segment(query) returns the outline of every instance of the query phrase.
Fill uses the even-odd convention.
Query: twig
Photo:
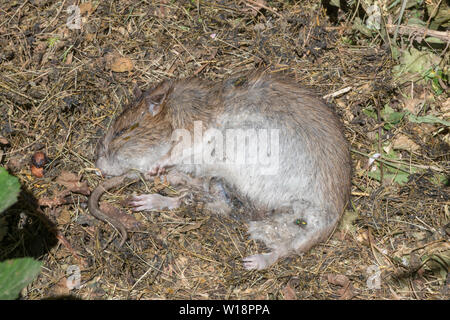
[[[378,150],[379,154],[383,155],[383,150],[381,145],[382,127],[380,124],[382,123],[380,107],[379,100],[374,97],[373,96],[373,100],[376,106],[377,112],[377,118],[379,126],[378,127]],[[383,186],[384,169],[383,164],[383,162],[380,162],[380,168],[379,166],[380,172],[380,181]]]
[[[445,170],[436,166],[432,165],[424,165],[409,163],[405,163],[401,161],[393,159],[389,159],[389,162],[395,163],[407,166],[414,167],[421,169],[432,170],[438,172],[444,172]]]
[[[395,165],[388,161],[380,157],[375,159],[374,160],[387,165],[398,170],[406,173],[411,174],[411,172],[405,169]],[[369,155],[354,149],[351,149],[351,152],[353,152],[357,154],[371,158],[371,156]]]
[[[388,31],[386,22],[385,17],[384,15],[381,15],[381,26],[380,35],[385,42],[386,43],[389,45],[390,54],[392,59],[394,59],[394,54],[392,42],[389,36],[389,31]]]
[[[360,4],[360,0],[358,0],[356,8],[353,15],[350,20],[349,23],[352,23],[359,9]]]
[[[282,17],[283,16],[271,8],[263,4],[259,3],[255,1],[249,0],[245,1],[248,2],[259,7],[267,10],[280,17]]]
[[[19,91],[17,91],[7,85],[7,84],[0,82],[0,86],[7,90],[8,91],[12,92],[18,95],[31,101],[35,103],[38,103],[39,101],[22,93]]]
[[[178,39],[178,38],[173,35],[159,19],[156,19],[156,20],[166,31],[180,46],[184,49],[193,60],[194,62],[197,66],[201,66],[201,65],[191,53]]]
[[[430,24],[431,20],[435,15],[441,4],[442,0],[439,1],[439,2],[433,10],[429,17],[427,21],[426,28],[427,26],[427,29]]]
[[[401,9],[400,14],[398,18],[397,25],[394,33],[393,42],[395,43],[397,36],[399,30],[400,24],[402,20],[405,8],[406,8],[407,0],[403,0]]]
[[[85,267],[89,265],[88,264],[86,260],[82,258],[78,255],[76,250],[73,248],[69,242],[63,235],[60,231],[57,231],[56,237],[59,241],[73,256],[76,259]]]
[[[63,0],[62,4],[53,20],[42,29],[40,33],[44,33],[45,30],[54,23],[59,16],[64,6],[66,0]]]
[[[428,35],[434,37],[435,37],[446,42],[450,42],[450,32],[448,31],[441,31],[431,30],[424,27],[418,26],[403,25],[398,27],[398,33],[402,35],[406,35],[417,34],[424,38]],[[386,24],[386,27],[389,33],[394,33],[396,28],[396,26],[391,24]]]
[[[323,99],[327,99],[331,97],[333,97],[333,98],[341,95],[350,91],[353,88],[350,86],[345,88],[344,88],[332,93],[326,95],[322,97]]]
[[[22,4],[15,12],[8,21],[5,20],[4,22],[0,24],[0,27],[7,23],[9,24],[9,23],[15,16],[24,6],[28,1],[29,0],[27,0],[22,3]]]
[[[400,170],[406,173],[412,173],[402,168],[395,165],[394,164],[394,163],[406,166],[418,168],[420,169],[433,170],[437,172],[444,172],[445,170],[435,166],[431,165],[430,166],[411,163],[405,163],[401,161],[393,159],[389,159],[388,161],[382,158],[374,158],[375,161],[379,161],[384,163],[387,165]],[[371,158],[373,157],[353,149],[351,149],[351,151],[366,157]]]

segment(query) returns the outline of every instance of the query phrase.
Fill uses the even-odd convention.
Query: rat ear
[[[157,104],[151,103],[149,104],[148,105],[148,109],[151,115],[154,116],[155,116],[160,113],[160,112],[162,108],[161,104]]]
[[[160,113],[163,108],[165,99],[167,94],[163,94],[165,95],[151,96],[153,97],[147,97],[146,102],[147,107],[149,112],[152,116],[155,116]]]

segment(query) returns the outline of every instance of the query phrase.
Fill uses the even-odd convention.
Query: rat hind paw
[[[271,253],[256,254],[256,255],[249,256],[243,259],[243,265],[245,269],[250,270],[262,270],[273,264],[278,258],[278,254],[274,252],[269,252]]]
[[[180,198],[175,198],[167,197],[157,194],[143,194],[145,195],[136,196],[132,197],[128,203],[132,208],[133,211],[156,210],[169,209],[169,210],[177,208],[182,204]]]

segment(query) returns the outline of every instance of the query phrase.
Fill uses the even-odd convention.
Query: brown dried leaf
[[[51,198],[42,198],[38,199],[38,205],[40,206],[55,207],[60,205],[65,204],[68,202],[65,198],[71,192],[68,190],[64,190],[56,195],[55,197]]]
[[[425,99],[411,98],[404,101],[404,109],[412,113],[413,114],[417,115],[421,109],[421,105],[423,104],[424,100]]]
[[[63,170],[60,175],[56,180],[56,182],[64,185],[64,182],[67,181],[79,181],[79,176],[78,176],[75,174],[68,171]]]
[[[57,296],[55,297],[62,296],[66,296],[70,294],[70,290],[67,285],[67,279],[66,277],[62,277],[59,282],[52,286],[49,293],[49,296]]]
[[[399,134],[394,138],[393,143],[393,148],[396,149],[411,151],[416,151],[420,149],[420,146],[417,144],[411,139],[405,135],[401,134]]]
[[[119,27],[118,30],[118,32],[124,36],[127,36],[128,35],[127,30],[123,27]]]
[[[197,223],[187,225],[179,229],[178,231],[182,233],[197,229],[203,224],[204,220],[196,222]]]
[[[345,300],[352,299],[355,295],[353,286],[347,276],[339,274],[327,274],[327,279],[329,283],[336,285],[343,287],[337,291],[340,296],[340,299]]]
[[[349,284],[349,280],[347,276],[339,274],[327,274],[327,281],[332,284],[342,286],[346,286]]]
[[[71,52],[67,55],[65,63],[66,65],[70,65],[72,63],[73,57],[73,53]]]
[[[164,18],[168,16],[171,12],[172,11],[170,7],[170,6],[167,5],[168,1],[169,0],[161,0],[160,3],[160,5],[155,6],[154,10],[150,13],[153,14],[155,16],[162,18]]]
[[[57,183],[64,186],[69,190],[75,193],[79,193],[85,195],[89,195],[90,191],[86,181],[80,182],[80,177],[72,173],[64,170],[56,180],[56,184]]]
[[[101,211],[108,216],[122,223],[126,229],[134,229],[138,228],[140,224],[133,215],[126,214],[126,213],[119,209],[106,202],[102,202],[99,206]]]
[[[0,144],[5,145],[9,144],[9,141],[5,138],[2,136],[0,136]]]
[[[31,165],[31,171],[32,175],[36,177],[41,178],[44,176],[44,170],[43,168],[39,168],[33,165]]]
[[[32,165],[38,168],[42,168],[47,164],[48,160],[48,159],[45,153],[40,151],[35,153],[34,154],[31,159],[31,161]]]
[[[282,290],[282,293],[285,300],[297,300],[297,296],[294,290],[291,286],[290,283],[291,283],[290,280]]]
[[[85,36],[85,40],[88,42],[92,42],[96,37],[97,36],[93,33],[87,33]]]
[[[426,142],[433,134],[437,129],[437,128],[434,124],[422,123],[420,124],[414,125],[412,128],[412,132],[422,139],[421,140],[421,141]]]
[[[94,8],[91,2],[84,2],[86,3],[81,3],[79,6],[81,16],[82,14],[83,16],[86,12],[88,16],[92,14],[95,10],[95,6]]]
[[[348,300],[353,298],[356,294],[354,293],[354,289],[352,284],[350,282],[349,285],[338,290],[338,292],[340,295],[340,299],[343,300]]]
[[[115,72],[124,72],[131,71],[133,68],[133,64],[132,60],[126,57],[114,56],[111,61],[110,69]]]
[[[65,225],[70,223],[71,221],[71,217],[70,210],[69,210],[66,205],[61,211],[57,218],[56,218],[58,225]]]
[[[22,155],[21,154],[17,154],[9,157],[6,166],[8,170],[18,170],[22,168],[26,165],[26,163],[28,160],[28,158],[26,158]]]

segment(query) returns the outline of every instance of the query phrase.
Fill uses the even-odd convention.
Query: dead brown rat
[[[234,77],[218,83],[195,78],[173,81],[165,81],[142,95],[136,104],[124,110],[107,132],[99,147],[96,165],[106,176],[129,176],[132,169],[151,176],[167,173],[170,182],[184,185],[196,192],[207,192],[213,200],[208,204],[211,210],[226,214],[230,212],[229,203],[220,191],[224,185],[250,204],[252,208],[263,213],[258,220],[248,221],[250,238],[264,242],[272,251],[247,257],[243,260],[245,269],[264,269],[283,257],[293,253],[305,252],[314,245],[328,237],[334,228],[349,199],[351,172],[351,164],[349,150],[339,119],[331,108],[309,91],[301,87],[291,79],[280,75],[276,76],[263,72],[255,72],[249,75]],[[135,210],[157,210],[163,208],[175,208],[182,204],[182,198],[169,198],[154,193],[134,197],[131,203]],[[103,216],[99,217],[95,207],[99,196],[98,191],[94,199],[88,203],[92,213],[103,220],[109,220]],[[220,182],[211,190],[209,183],[212,179]],[[127,233],[114,221],[109,221],[121,229],[124,241]]]

